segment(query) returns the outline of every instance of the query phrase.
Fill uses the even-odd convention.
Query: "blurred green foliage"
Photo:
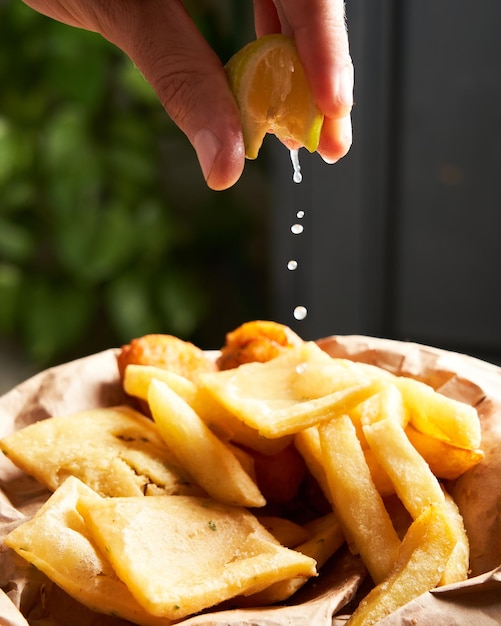
[[[206,347],[218,347],[225,332],[246,319],[266,315],[266,181],[262,163],[248,166],[241,181],[230,191],[215,193],[207,189],[188,141],[166,115],[151,88],[125,55],[96,34],[65,26],[36,13],[21,2],[0,6],[0,336],[17,339],[33,362],[40,367],[116,345],[149,332],[170,332]],[[224,61],[248,39],[253,28],[241,2],[189,2],[198,26]]]

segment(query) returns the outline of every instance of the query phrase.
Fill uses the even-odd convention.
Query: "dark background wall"
[[[334,334],[366,334],[414,340],[478,355],[496,361],[501,360],[501,247],[499,243],[501,228],[501,75],[501,3],[491,0],[474,3],[463,0],[405,1],[359,0],[346,3],[351,50],[355,65],[354,143],[349,155],[335,165],[326,166],[316,155],[300,154],[304,176],[301,185],[292,183],[290,165],[281,146],[274,146],[277,184],[273,205],[272,274],[275,315],[310,338]],[[289,231],[298,210],[305,210],[304,233],[298,237]],[[309,312],[305,321],[295,322],[291,313],[297,304],[306,305]],[[296,273],[285,270],[287,259],[294,257],[298,262]]]

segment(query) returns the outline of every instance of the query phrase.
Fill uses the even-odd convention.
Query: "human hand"
[[[294,37],[296,45],[316,102],[325,115],[318,151],[327,163],[334,163],[346,154],[351,146],[352,140],[351,112],[353,101],[354,70],[349,51],[349,42],[345,23],[344,0],[254,0],[256,33],[258,37],[271,33],[280,32]]]
[[[239,111],[228,84],[222,63],[207,43],[179,0],[122,0],[118,2],[98,0],[24,0],[27,4],[39,12],[67,24],[99,33],[126,53],[154,88],[167,113],[188,138],[196,151],[205,180],[210,188],[220,190],[230,187],[240,178],[244,167],[245,155]],[[284,32],[294,37],[317,103],[326,115],[318,151],[326,161],[333,162],[345,154],[351,145],[351,125],[350,116],[353,75],[344,20],[344,1],[339,0],[253,0],[257,36],[272,32]]]

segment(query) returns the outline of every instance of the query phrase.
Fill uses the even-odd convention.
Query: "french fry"
[[[331,496],[327,481],[323,461],[323,455],[321,447],[319,431],[317,425],[295,434],[295,445],[302,455],[311,474],[315,478],[327,500],[331,500]],[[395,493],[394,486],[388,475],[379,463],[373,452],[370,448],[363,449],[366,462],[369,468],[370,473],[375,486],[380,495],[384,497]]]
[[[472,449],[479,449],[481,441],[480,423],[476,409],[468,404],[449,398],[436,391],[430,386],[422,382],[410,378],[396,377],[396,383],[402,394],[410,413],[410,422],[418,431],[425,433],[456,446]]]
[[[384,580],[392,568],[398,553],[400,542],[380,495],[375,487],[353,424],[348,416],[341,416],[319,427],[321,447],[324,457],[324,464],[332,502],[342,524],[376,584]]]
[[[313,426],[295,434],[294,439],[294,444],[302,456],[312,476],[315,478],[327,500],[331,500],[331,496],[323,463],[323,456],[320,441],[319,431],[317,426]]]
[[[440,478],[454,480],[478,463],[484,458],[485,454],[481,449],[468,449],[455,446],[444,441],[423,433],[415,429],[412,425],[408,425],[406,429],[406,433],[411,443],[426,461],[435,475]]]
[[[315,559],[318,571],[326,562],[345,542],[345,538],[341,525],[334,514],[331,513],[315,521],[307,527],[312,530],[312,536],[294,549],[304,555]],[[292,579],[281,581],[270,586],[260,592],[249,597],[248,602],[241,602],[242,605],[247,604],[254,606],[264,606],[284,601],[297,592],[307,581],[307,577],[301,576]]]
[[[374,588],[361,602],[348,621],[346,626],[364,626],[375,623],[423,593],[437,586],[456,543],[454,533],[444,506],[433,505],[424,509],[422,513],[411,525],[402,542],[396,563],[388,578]]]
[[[192,381],[170,370],[151,365],[128,364],[125,369],[122,383],[124,390],[127,394],[138,398],[145,401],[148,401],[148,391],[151,380],[155,379],[163,382],[166,384],[189,404],[193,406],[197,392],[197,385]]]
[[[282,545],[289,548],[294,548],[310,539],[312,533],[304,526],[298,524],[288,519],[283,517],[263,515],[257,515],[258,520],[277,540]]]
[[[462,581],[468,579],[469,565],[469,543],[463,520],[456,503],[450,494],[445,492],[445,501],[444,506],[449,519],[449,524],[454,536],[455,541],[455,545],[445,567],[439,585],[446,585]]]
[[[400,499],[415,520],[429,504],[444,504],[444,496],[440,484],[425,461],[412,445],[408,439],[401,425],[390,417],[386,418],[363,427],[366,438],[379,463],[389,476]]]
[[[396,385],[385,382],[378,392],[354,408],[354,409],[348,413],[355,426],[359,440],[364,448],[368,447],[363,430],[363,426],[389,417],[405,427],[409,420],[409,414],[407,408],[404,403],[402,395]]]
[[[256,484],[244,470],[234,454],[222,441],[217,438],[190,406],[164,383],[152,379],[148,394],[148,402],[154,419],[164,440],[179,462],[198,484],[210,495],[221,502],[246,506],[259,507],[264,505],[265,501]]]

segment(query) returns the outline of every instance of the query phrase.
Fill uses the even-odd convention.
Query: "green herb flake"
[[[213,531],[216,531],[216,525],[214,521],[210,520],[208,523],[209,528]]]

